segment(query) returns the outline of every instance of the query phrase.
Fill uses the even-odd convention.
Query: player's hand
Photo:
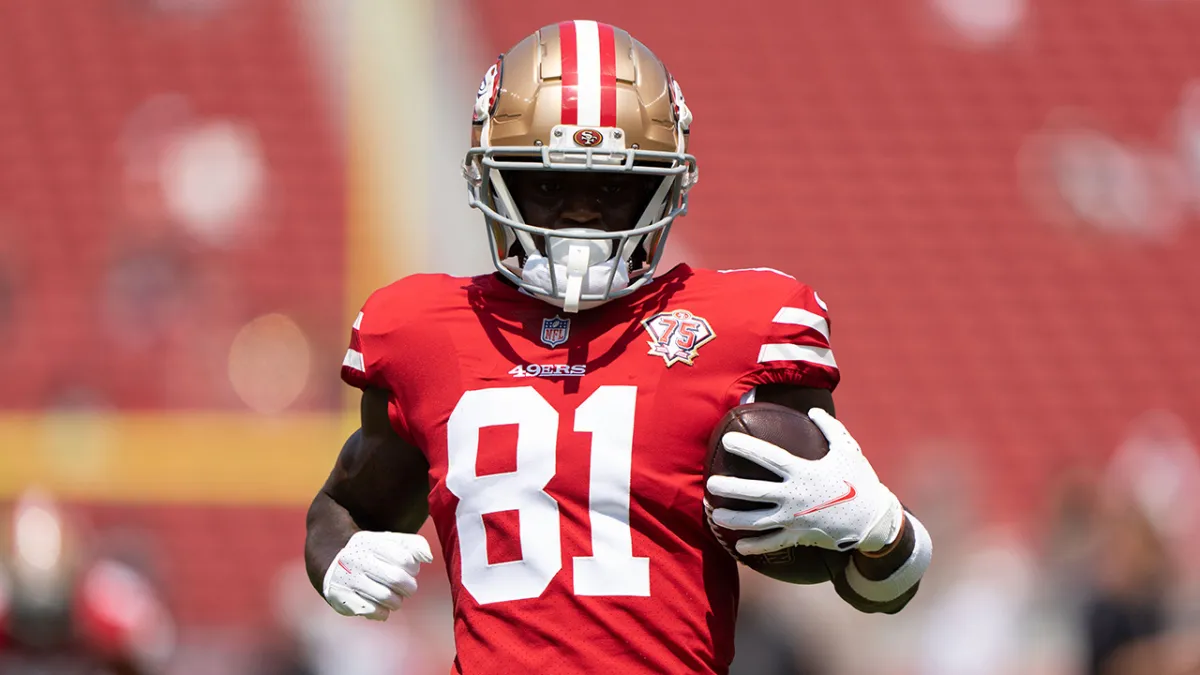
[[[800,545],[808,545],[842,551],[857,549],[867,552],[882,550],[899,534],[904,517],[903,509],[897,498],[882,484],[857,443],[842,424],[823,410],[814,407],[808,414],[827,439],[830,452],[818,461],[802,459],[771,443],[737,432],[726,433],[721,442],[727,451],[756,463],[780,476],[783,482],[763,481],[718,475],[710,476],[707,486],[711,493],[724,497],[771,503],[769,508],[747,511],[718,508],[711,515],[714,523],[725,528],[755,531],[777,530],[757,537],[747,537],[737,541],[736,548],[743,555],[756,555]]]
[[[399,609],[404,599],[411,596],[417,589],[416,577],[421,563],[432,563],[432,554],[427,540],[422,535],[392,532],[372,532],[362,531],[353,535],[331,564],[324,577],[323,594],[326,600],[338,613],[348,616],[360,616],[384,622],[392,611]]]

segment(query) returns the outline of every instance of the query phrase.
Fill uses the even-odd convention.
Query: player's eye
[[[557,194],[562,191],[562,186],[560,182],[556,181],[546,181],[538,183],[537,188],[540,193],[547,195]]]
[[[605,184],[601,186],[601,191],[606,195],[614,195],[620,193],[623,189],[624,186],[619,184]]]

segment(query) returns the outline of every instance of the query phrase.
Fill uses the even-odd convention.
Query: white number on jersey
[[[456,515],[463,585],[481,605],[541,596],[562,565],[559,505],[544,489],[555,474],[559,413],[532,386],[471,390],[463,395],[449,419],[447,488],[459,499]],[[591,596],[649,596],[649,559],[633,557],[629,512],[634,417],[637,391],[635,386],[601,386],[576,409],[574,430],[592,433],[589,504],[593,556],[572,558],[576,594]],[[480,430],[486,426],[517,425],[516,471],[481,476],[476,474]],[[488,563],[484,513],[518,510],[522,559],[494,564]]]

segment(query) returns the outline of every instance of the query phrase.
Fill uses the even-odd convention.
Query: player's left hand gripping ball
[[[416,576],[422,563],[432,563],[432,554],[427,540],[422,535],[393,532],[377,532],[361,531],[354,534],[329,567],[324,578],[323,594],[328,603],[339,613],[348,616],[360,616],[379,621],[385,621],[392,611],[399,609],[404,599],[417,591]]]
[[[819,460],[802,459],[771,443],[738,432],[726,433],[721,442],[727,451],[754,462],[779,475],[783,482],[754,480],[718,475],[711,476],[707,484],[710,493],[724,497],[768,503],[770,508],[746,511],[717,508],[712,515],[713,522],[724,528],[766,532],[763,536],[742,538],[735,546],[742,555],[756,555],[801,545],[815,546],[842,551],[857,549],[867,552],[878,551],[892,543],[901,530],[904,514],[901,504],[888,488],[882,484],[857,443],[842,424],[823,410],[815,408],[807,413],[829,442],[829,453]]]

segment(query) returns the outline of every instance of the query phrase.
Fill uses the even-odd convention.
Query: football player
[[[417,589],[417,570],[433,556],[418,528],[432,515],[451,582],[457,655],[454,674],[545,672],[726,673],[731,661],[738,590],[736,564],[710,532],[703,503],[705,458],[710,432],[725,412],[747,400],[772,401],[809,414],[829,440],[829,461],[801,461],[778,447],[740,434],[727,434],[725,448],[777,472],[780,483],[716,476],[707,485],[716,494],[764,502],[758,511],[715,510],[715,524],[763,533],[737,542],[744,555],[810,544],[845,552],[833,581],[841,597],[863,612],[897,612],[912,598],[932,553],[929,535],[878,478],[834,413],[832,395],[840,375],[830,347],[827,307],[811,288],[773,270],[658,269],[668,232],[697,180],[697,164],[687,150],[691,114],[678,84],[655,54],[623,30],[590,21],[568,21],[538,29],[503,56],[483,77],[473,115],[473,146],[463,163],[471,205],[484,213],[496,273],[475,277],[412,275],[373,293],[354,322],[341,377],[362,391],[361,428],[350,437],[308,512],[306,558],[311,581],[338,613],[383,620]]]

